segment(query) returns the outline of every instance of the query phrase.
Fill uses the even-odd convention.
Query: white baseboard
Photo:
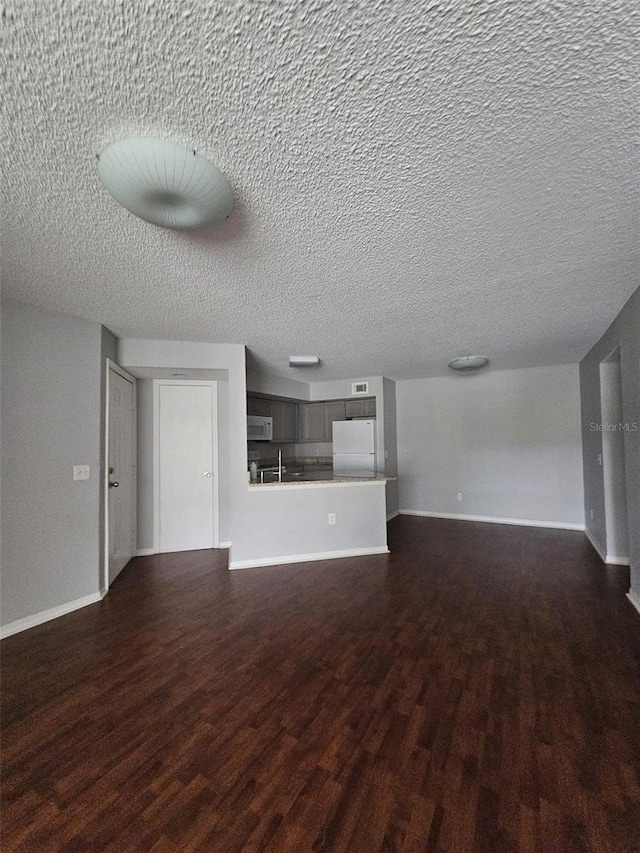
[[[590,530],[585,529],[585,534],[603,562],[609,565],[630,566],[630,558],[607,554],[604,547]]]
[[[544,521],[524,519],[472,515],[434,512],[404,509],[400,509],[398,514],[405,515],[430,517],[447,519],[500,524],[546,528],[585,531],[585,525],[576,523]]]
[[[220,549],[229,549],[231,546],[231,541],[220,541],[218,544],[217,548]]]
[[[266,566],[271,566],[305,562],[326,560],[389,553],[388,547],[384,546],[373,546],[371,547],[359,548],[326,552],[322,552],[283,556],[250,560],[230,561],[228,569],[241,569]]]
[[[397,510],[388,514],[386,518],[387,522],[388,522],[399,515],[401,511]]]
[[[633,591],[631,589],[626,596],[634,607],[640,614],[640,596]]]
[[[0,638],[4,638],[29,629],[38,625],[65,615],[69,613],[100,601],[104,597],[105,592],[98,592],[72,601],[67,603],[9,623],[0,629]]]
[[[605,563],[611,565],[615,565],[627,567],[630,566],[630,559],[627,557],[623,557],[612,555],[607,554],[605,558]]]
[[[585,528],[585,534],[587,538],[603,562],[606,562],[606,551],[599,541],[595,536],[589,529]]]

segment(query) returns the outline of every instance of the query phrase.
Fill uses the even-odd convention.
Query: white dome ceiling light
[[[213,225],[228,217],[233,207],[233,197],[230,185],[218,168],[192,150],[174,143],[152,138],[137,137],[120,140],[110,144],[98,156],[98,173],[101,181],[114,198],[128,210],[144,220],[164,228],[187,230]]]
[[[483,368],[489,363],[489,359],[483,356],[471,355],[469,356],[463,356],[454,358],[448,365],[453,370],[461,372],[474,371]]]

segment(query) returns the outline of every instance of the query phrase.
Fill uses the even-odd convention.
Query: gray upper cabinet
[[[298,405],[294,403],[283,403],[283,414],[284,418],[283,437],[283,441],[293,442],[297,442],[298,438]]]
[[[345,414],[345,400],[336,400],[334,401],[328,401],[324,403],[325,409],[325,420],[324,441],[333,441],[332,427],[333,421],[343,421],[346,419]]]
[[[345,415],[347,419],[358,418],[375,418],[376,414],[376,401],[375,397],[367,397],[369,398],[351,399],[345,400]]]
[[[332,425],[334,421],[345,421],[345,400],[334,400],[322,402],[307,403],[300,405],[300,442],[332,442]]]
[[[325,404],[321,402],[316,403],[305,403],[300,406],[300,427],[299,436],[301,442],[322,442],[326,441],[326,429]]]
[[[298,403],[247,396],[247,411],[248,415],[267,416],[273,417],[273,441],[283,443],[287,442],[316,443],[333,442],[332,422],[355,418],[376,418],[376,397]]]
[[[298,406],[294,403],[275,401],[270,401],[270,414],[273,419],[273,441],[278,442],[296,442],[298,439]]]
[[[248,396],[247,399],[247,415],[264,416],[271,416],[271,400],[261,398]]]

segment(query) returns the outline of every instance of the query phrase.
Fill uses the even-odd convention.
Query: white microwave
[[[247,439],[255,441],[257,440],[268,441],[272,440],[273,432],[273,419],[270,417],[249,415],[247,418]]]

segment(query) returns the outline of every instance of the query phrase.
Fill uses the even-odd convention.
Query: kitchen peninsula
[[[397,507],[393,503],[389,509],[389,495],[394,496],[397,477],[395,462],[395,396],[393,384],[382,378],[371,378],[357,384],[367,386],[367,393],[352,390],[352,381],[316,383],[304,399],[270,393],[266,382],[253,381],[247,396],[247,451],[245,495],[242,514],[235,517],[234,540],[229,568],[234,569],[317,561],[319,572],[326,560],[387,554],[387,515]],[[359,441],[354,447],[335,442],[337,421],[345,427],[348,421],[359,421],[364,432],[373,432],[373,446],[362,449]],[[369,453],[369,460],[341,458]],[[380,567],[383,571],[387,561],[381,555]],[[345,431],[352,435],[360,429]]]
[[[389,481],[396,481],[396,477],[388,477],[384,474],[378,473],[369,476],[365,476],[356,472],[352,475],[344,473],[335,475],[333,471],[322,471],[315,473],[311,472],[291,475],[284,474],[282,481],[276,479],[260,482],[250,483],[250,488],[277,487],[287,488],[294,487],[324,486],[375,483],[385,483]]]
[[[233,557],[228,568],[236,569],[388,553],[386,523],[385,489],[388,478],[381,473],[368,478],[350,478],[330,472],[318,472],[322,479],[247,484],[248,502],[242,518],[242,535],[251,556]]]

